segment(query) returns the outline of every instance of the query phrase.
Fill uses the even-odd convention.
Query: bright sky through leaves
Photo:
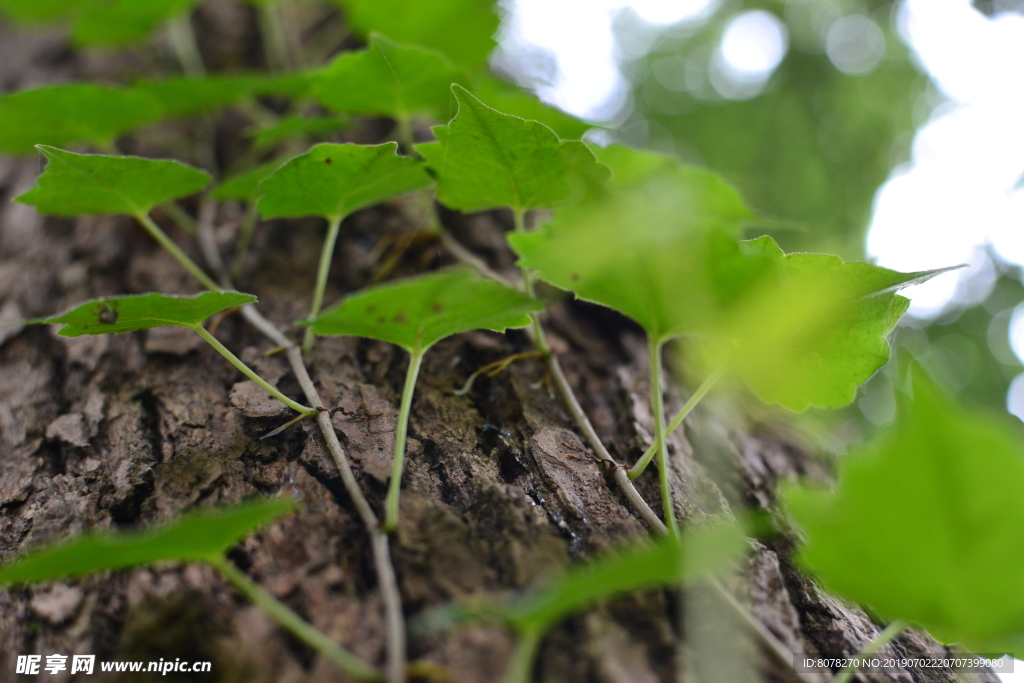
[[[172,160],[155,160],[125,156],[81,155],[40,144],[39,149],[49,161],[36,187],[19,197],[17,201],[35,206],[40,213],[66,216],[100,214],[122,214],[137,215],[146,214],[154,207],[164,202],[193,194],[203,189],[211,179],[205,172]]]
[[[382,340],[401,346],[411,352],[423,351],[442,339],[461,332],[478,329],[489,329],[497,331],[527,326],[530,322],[528,314],[540,310],[543,304],[505,285],[481,277],[468,268],[457,268],[380,285],[355,293],[323,312],[313,322],[301,321],[319,335],[352,335]]]

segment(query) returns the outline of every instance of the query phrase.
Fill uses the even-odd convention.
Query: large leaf
[[[260,214],[265,218],[319,216],[332,220],[398,195],[429,185],[432,181],[419,160],[397,155],[397,143],[392,142],[373,146],[325,143],[314,146],[308,153],[291,160],[260,185],[263,195],[258,204]]]
[[[470,269],[456,268],[440,272],[376,286],[349,296],[336,305],[324,311],[313,321],[300,321],[319,335],[352,335],[382,340],[401,346],[412,353],[422,352],[441,339],[461,332],[478,329],[503,331],[507,328],[523,327],[531,323],[528,314],[543,308],[541,303],[511,288],[491,280],[482,278]]]
[[[800,563],[820,577],[828,589],[872,608],[885,617],[916,621],[944,643],[961,642],[975,653],[1024,652],[1024,593],[1020,589],[1021,568],[1024,564],[1024,456],[1019,431],[1000,419],[957,406],[919,372],[914,372],[913,399],[904,398],[897,423],[873,443],[840,460],[837,489],[832,493],[800,487],[783,492],[787,507],[807,538],[799,554]]]
[[[676,165],[644,176],[634,184],[591,193],[585,201],[560,211],[537,232],[509,235],[509,242],[521,258],[521,266],[534,269],[544,279],[587,300],[606,305],[634,319],[657,341],[683,334],[709,331],[724,306],[752,285],[771,264],[767,258],[742,252],[736,239],[742,221],[751,215],[736,192],[716,175],[700,169]]]
[[[297,97],[303,95],[309,88],[308,77],[302,73],[281,75],[252,73],[254,74],[212,75],[201,77],[178,77],[155,80],[141,79],[134,84],[136,90],[149,94],[161,103],[169,117],[183,117],[221,108],[259,96],[275,95]]]
[[[160,103],[148,94],[119,88],[110,88],[81,83],[45,87],[14,93],[0,97],[0,151],[16,154],[32,152],[37,144],[63,146],[78,143],[86,143],[101,147],[109,147],[122,135],[138,127],[157,120],[164,114]]]
[[[209,183],[210,177],[205,172],[172,160],[155,160],[125,156],[81,155],[39,144],[38,149],[48,158],[49,162],[36,187],[17,198],[17,201],[35,206],[40,213],[67,216],[95,214],[119,214],[142,215],[161,203],[193,194],[201,190]]]
[[[332,0],[345,9],[348,26],[365,37],[376,31],[404,43],[418,44],[441,51],[457,64],[471,66],[485,64],[489,53],[495,45],[494,37],[499,21],[494,0],[433,0],[426,2],[419,0]]]
[[[225,552],[255,529],[291,512],[295,506],[289,498],[246,502],[238,506],[184,516],[169,525],[152,530],[89,535],[63,544],[35,551],[0,570],[0,584],[39,582],[169,560],[188,562],[218,562]]]
[[[566,202],[585,180],[604,178],[608,173],[583,143],[578,141],[561,141],[553,131],[539,122],[526,120],[491,109],[461,86],[453,85],[452,90],[458,103],[458,112],[449,125],[433,128],[437,141],[416,146],[438,178],[437,197],[447,206],[464,211],[476,211],[504,207],[520,210],[555,207]]]
[[[515,85],[494,77],[487,72],[474,75],[472,91],[477,97],[499,111],[525,119],[538,121],[550,128],[562,139],[573,140],[580,139],[587,130],[592,129],[592,125],[541,101],[533,94]]]
[[[160,24],[174,17],[186,14],[199,4],[200,0],[85,0],[76,7],[73,34],[74,41],[81,45],[121,46],[142,41]]]
[[[154,293],[99,299],[82,304],[60,315],[34,321],[38,323],[66,325],[59,332],[60,336],[71,337],[100,334],[119,333],[168,325],[191,327],[198,325],[215,313],[234,307],[256,302],[256,296],[230,291],[207,291],[194,296],[177,296]]]
[[[770,237],[764,237],[744,243],[744,250],[777,263],[777,279],[765,284],[734,309],[731,320],[717,332],[736,341],[734,348],[712,341],[712,355],[729,364],[766,403],[778,403],[797,412],[810,406],[839,407],[853,401],[857,388],[890,359],[890,350],[886,335],[892,330],[910,303],[895,290],[927,279],[945,270],[902,273],[863,263],[842,261],[839,257],[817,254],[784,254]]]
[[[400,120],[408,120],[417,115],[426,116],[436,121],[450,120],[454,108],[450,88],[451,84],[462,80],[461,72],[454,67],[444,55],[423,48],[395,43],[378,34],[372,34],[367,50],[343,53],[314,77],[314,94],[321,103],[330,108],[344,113],[387,116]]]

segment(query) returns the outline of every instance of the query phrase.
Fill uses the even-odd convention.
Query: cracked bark
[[[384,658],[384,626],[368,537],[311,419],[266,442],[257,438],[290,417],[194,337],[161,330],[111,337],[63,339],[44,328],[0,329],[0,559],[87,529],[160,522],[189,509],[283,491],[302,499],[301,511],[243,542],[231,559],[261,585],[361,658],[379,665]],[[530,347],[525,333],[498,336],[480,331],[445,340],[426,356],[413,405],[401,524],[391,546],[407,617],[450,600],[522,589],[574,561],[611,549],[647,532],[588,449],[546,378],[542,359],[525,359],[495,378],[480,378],[467,397],[452,394],[477,367]],[[188,566],[136,569],[32,588],[0,591],[0,681],[12,680],[16,654],[95,653],[101,659],[210,659],[213,681],[343,681],[335,669],[286,636],[206,567]],[[546,637],[539,652],[536,681],[790,681],[700,588],[683,596],[652,590],[610,601],[569,620]],[[44,219],[10,200],[34,184],[39,162],[0,160],[0,319],[50,314],[89,297],[154,290],[181,293],[198,291],[187,275],[128,220],[111,218]],[[563,303],[545,315],[549,338],[595,429],[618,462],[632,463],[650,443],[653,423],[647,402],[645,342],[633,326],[601,309]],[[788,439],[734,426],[700,409],[686,428],[669,438],[677,514],[684,524],[744,507],[772,509],[776,483],[800,476],[827,478],[826,468]],[[385,343],[323,338],[307,359],[311,374],[328,408],[339,408],[332,421],[370,503],[381,510],[388,475],[394,424],[406,359]],[[772,633],[794,652],[856,652],[881,630],[862,611],[829,595],[792,568],[790,539],[757,548],[730,587]],[[262,225],[239,288],[259,294],[263,313],[281,328],[304,313],[322,235],[314,221]],[[75,56],[58,35],[16,33],[0,23],[0,88],[117,74],[156,61],[144,48],[118,60]],[[483,626],[410,639],[410,656],[442,664],[457,682],[499,680],[514,643],[501,629]],[[327,301],[364,285],[373,272],[379,236],[397,236],[412,227],[397,205],[362,211],[346,222],[332,269]],[[216,335],[286,394],[302,396],[285,358],[261,356],[271,345],[236,315],[221,323]],[[512,260],[501,244],[502,216],[443,214],[457,238],[496,270],[508,272]],[[437,244],[422,241],[409,248],[398,269],[403,276],[452,261]],[[925,634],[910,629],[889,646],[905,653],[944,652]],[[198,23],[210,32],[235,26],[233,11],[214,1]],[[163,157],[173,153],[164,140],[134,137],[121,142],[127,152]],[[928,670],[889,676],[892,681],[951,681],[950,671]],[[635,482],[652,508],[661,509],[654,471]],[[370,121],[345,133],[352,141],[376,142],[381,131]],[[237,138],[237,114],[224,114],[217,128],[227,147]],[[680,659],[675,647],[680,617],[689,642]],[[240,217],[233,206],[220,207],[220,226]],[[193,239],[171,230],[176,241],[198,257]],[[242,54],[248,33],[227,30]],[[713,659],[715,648],[725,647],[731,663]],[[233,234],[217,233],[221,248],[229,247]],[[682,396],[673,396],[668,414],[682,406]],[[230,39],[216,49],[232,56]]]

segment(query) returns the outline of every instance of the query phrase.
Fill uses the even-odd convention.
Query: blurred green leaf
[[[511,288],[491,280],[482,278],[468,268],[457,268],[376,286],[353,294],[320,314],[314,321],[300,321],[319,335],[351,335],[386,341],[400,346],[412,353],[421,353],[441,339],[462,332],[478,329],[487,329],[502,332],[507,328],[525,327],[531,322],[527,314],[543,309],[543,304]]]
[[[349,122],[334,116],[319,116],[315,117],[293,116],[281,117],[277,122],[259,129],[246,132],[253,140],[254,147],[258,149],[265,149],[289,139],[306,139],[310,137],[326,137],[335,132],[350,126]]]
[[[274,159],[249,170],[230,177],[225,180],[209,193],[211,198],[219,200],[236,200],[248,202],[254,202],[260,194],[260,185],[262,181],[271,176],[286,163],[288,159]]]
[[[113,46],[123,46],[142,41],[159,25],[174,17],[188,14],[201,0],[87,0],[76,7],[73,32],[73,40],[80,45]]]
[[[552,208],[569,200],[580,179],[600,178],[608,173],[583,143],[578,141],[561,141],[551,129],[535,121],[528,121],[493,110],[460,86],[453,85],[452,90],[458,103],[458,112],[449,125],[433,127],[437,142],[415,145],[438,178],[437,198],[447,206],[464,211],[476,211],[504,207],[519,211],[536,208]]]
[[[163,114],[161,103],[148,94],[120,88],[111,88],[82,83],[73,83],[17,92],[0,97],[0,152],[23,154],[32,152],[37,144],[63,146],[78,143],[87,143],[103,148],[111,146],[121,136],[143,125],[159,120]]]
[[[434,0],[427,2],[416,0],[331,0],[345,10],[347,25],[365,38],[373,32],[380,32],[399,42],[421,45],[441,51],[459,66],[473,66],[485,63],[490,52],[496,44],[493,38],[499,23],[495,2],[491,0]]]
[[[180,296],[155,293],[98,299],[84,303],[58,316],[35,320],[36,323],[66,325],[57,333],[65,337],[75,337],[85,335],[121,333],[169,325],[174,326],[194,327],[216,313],[227,309],[258,301],[255,296],[232,291],[207,291],[194,296]]]
[[[221,559],[225,552],[256,528],[273,521],[293,511],[295,505],[289,498],[252,501],[215,511],[189,514],[165,526],[151,530],[127,532],[112,532],[85,536],[66,543],[37,550],[0,569],[0,584],[39,582],[169,560],[188,562],[215,562]]]
[[[511,234],[507,240],[520,256],[520,265],[536,270],[542,278],[589,301],[609,306],[639,323],[654,340],[663,341],[681,334],[707,332],[725,303],[758,279],[771,264],[763,257],[741,252],[737,238],[741,223],[751,215],[734,189],[714,174],[699,169],[675,165],[647,175],[632,184],[594,192],[580,204],[558,211],[552,219],[535,232]]]
[[[310,88],[307,74],[302,73],[286,74],[253,74],[211,75],[200,77],[176,77],[161,79],[141,79],[135,82],[134,87],[137,91],[148,94],[160,102],[169,117],[185,117],[225,107],[260,96],[301,97]]]
[[[142,215],[163,202],[193,194],[203,189],[210,181],[209,175],[202,171],[172,160],[155,160],[124,156],[81,155],[39,144],[38,149],[48,158],[49,162],[36,187],[16,199],[21,203],[34,205],[40,213],[67,216],[97,214],[119,214]]]
[[[943,395],[920,370],[913,375],[913,398],[904,397],[897,423],[873,443],[840,460],[837,487],[833,493],[794,486],[784,492],[785,504],[807,537],[798,557],[801,564],[820,577],[828,589],[872,608],[885,617],[917,622],[944,643],[959,642],[977,653],[1021,652],[1024,647],[1024,594],[1020,590],[1020,568],[1024,562],[1024,457],[1019,430],[992,416],[961,407]]]
[[[445,56],[432,50],[393,42],[381,35],[372,33],[367,50],[341,53],[334,62],[316,74],[313,79],[315,97],[325,106],[344,113],[388,116],[395,119],[408,121],[415,116],[424,115],[435,121],[448,121],[454,107],[450,87],[453,82],[462,82],[463,76]]]
[[[59,20],[68,17],[73,8],[81,4],[83,0],[0,0],[0,14],[6,15],[19,22],[28,23],[44,23]]]
[[[323,143],[315,146],[306,154],[291,160],[261,184],[262,195],[258,205],[260,213],[264,218],[319,216],[332,220],[390,198],[432,184],[420,160],[397,155],[397,143],[392,142],[373,146]]]

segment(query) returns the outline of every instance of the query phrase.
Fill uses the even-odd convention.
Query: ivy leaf
[[[295,505],[289,498],[253,501],[213,511],[186,515],[163,527],[145,531],[115,532],[88,535],[63,544],[37,550],[0,569],[0,584],[39,582],[169,560],[188,562],[218,562],[225,552],[256,528],[271,522],[293,511]]]
[[[750,287],[772,266],[768,259],[743,253],[736,238],[742,222],[751,215],[735,190],[713,173],[694,168],[678,166],[648,175],[632,185],[606,190],[598,188],[579,204],[558,211],[552,220],[535,232],[510,234],[507,240],[520,256],[520,266],[536,270],[540,277],[587,300],[613,308],[639,323],[653,340],[660,342],[683,334],[708,332],[725,304]]]
[[[226,107],[259,96],[272,96],[301,97],[310,88],[306,74],[257,74],[212,75],[199,77],[178,77],[155,80],[141,79],[134,84],[136,90],[150,95],[161,103],[168,116],[176,118],[185,117]]]
[[[858,452],[840,458],[837,487],[833,493],[797,486],[784,491],[786,506],[807,537],[798,557],[801,564],[819,576],[830,590],[872,608],[885,617],[917,622],[944,643],[960,642],[975,653],[1020,652],[1024,649],[1024,594],[1020,590],[1020,568],[1024,562],[1024,500],[1019,493],[1024,484],[1024,456],[1019,431],[1000,419],[958,406],[918,370],[913,371],[913,398],[904,397],[896,424]]]
[[[232,291],[207,291],[194,296],[178,296],[155,293],[98,299],[84,303],[58,316],[34,320],[35,323],[66,325],[57,333],[67,338],[88,335],[121,333],[163,326],[181,326],[193,328],[217,312],[257,301],[255,296]]]
[[[424,48],[392,42],[383,36],[375,33],[370,36],[369,47],[363,51],[343,53],[313,78],[313,91],[318,100],[327,107],[344,113],[388,116],[397,120],[409,120],[415,116],[424,115],[436,121],[448,121],[453,110],[450,85],[463,79],[462,75],[444,55]]]
[[[199,4],[199,0],[87,0],[75,8],[73,35],[74,42],[80,45],[111,46],[123,46],[142,41],[159,25],[173,17],[186,14]]]
[[[308,153],[291,160],[261,184],[262,195],[257,206],[263,218],[296,217],[314,215],[333,220],[392,197],[429,185],[432,181],[419,160],[397,155],[397,143],[391,142],[373,146],[325,143],[314,146]]]
[[[730,366],[766,403],[777,403],[797,412],[811,405],[830,408],[850,404],[858,387],[890,359],[890,349],[886,337],[906,310],[910,301],[894,292],[900,288],[923,281],[949,269],[904,274],[864,263],[845,262],[834,256],[815,254],[785,254],[769,236],[743,243],[746,252],[766,257],[778,266],[777,280],[765,285],[740,306],[719,334],[736,340],[735,348],[712,342],[713,355]]]
[[[205,172],[172,160],[155,160],[125,156],[82,155],[39,144],[38,149],[48,158],[49,162],[36,187],[16,199],[22,203],[36,206],[40,213],[67,216],[95,214],[118,214],[143,215],[161,203],[196,193],[209,183],[210,177]]]
[[[482,278],[469,268],[457,268],[376,286],[353,294],[320,314],[315,320],[302,320],[299,324],[310,327],[318,335],[353,335],[390,342],[416,354],[421,353],[440,340],[457,333],[479,329],[488,329],[501,332],[508,328],[526,327],[530,322],[528,314],[542,309],[543,304],[513,289],[492,280]]]
[[[264,180],[272,175],[286,163],[287,159],[274,159],[247,171],[232,176],[225,180],[210,193],[211,198],[219,200],[235,200],[253,203],[260,194],[260,185]]]
[[[164,113],[160,103],[148,94],[125,89],[103,87],[81,83],[45,87],[14,93],[0,97],[0,151],[16,154],[30,153],[36,144],[63,145],[86,143],[99,147],[109,147],[122,135],[143,125],[159,120]]]
[[[468,212],[504,207],[519,211],[537,208],[552,208],[567,202],[582,179],[605,178],[608,172],[596,159],[584,143],[577,141],[561,141],[552,130],[540,123],[501,113],[487,106],[459,85],[451,85],[458,104],[458,112],[449,125],[433,128],[438,141],[415,146],[438,178],[437,196],[446,206]]]
[[[446,55],[455,63],[461,66],[483,65],[496,43],[493,37],[498,27],[499,21],[494,0],[434,0],[428,3],[417,0],[332,0],[346,11],[346,22],[356,32],[365,37],[376,31],[384,33],[396,41],[421,45],[438,50]]]
[[[532,93],[515,85],[494,77],[485,72],[474,77],[472,91],[474,95],[497,110],[524,119],[537,121],[550,128],[563,140],[578,140],[593,126],[555,107],[545,104]]]

